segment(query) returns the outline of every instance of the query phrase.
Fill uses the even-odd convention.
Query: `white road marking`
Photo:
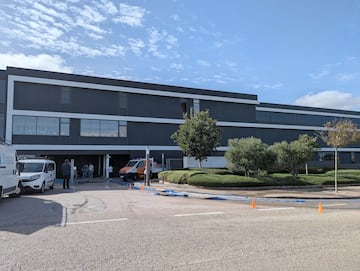
[[[324,207],[339,206],[344,206],[348,204],[345,203],[339,203],[335,204],[331,204],[321,205]]]
[[[173,215],[176,217],[194,216],[203,215],[211,215],[224,214],[224,212],[207,212],[205,213],[199,213],[183,214],[179,214]]]
[[[85,221],[73,222],[69,222],[62,224],[57,224],[57,226],[59,226],[63,227],[69,225],[74,225],[87,224],[104,223],[109,222],[126,221],[129,219],[127,218],[117,218],[119,219],[115,219],[99,220]]]
[[[270,208],[256,209],[259,211],[271,211],[284,210],[288,210],[295,209],[295,207],[279,207],[277,208]]]

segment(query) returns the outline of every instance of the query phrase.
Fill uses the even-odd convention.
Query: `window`
[[[128,98],[127,93],[119,92],[119,105],[120,109],[127,109],[127,102]]]
[[[355,152],[351,152],[351,161],[352,163],[356,163],[356,157]]]
[[[103,137],[117,137],[118,135],[118,121],[114,121],[102,120],[100,122],[100,136]]]
[[[256,120],[259,121],[269,121],[271,120],[271,116],[270,112],[258,111],[256,111]]]
[[[334,152],[320,152],[318,153],[319,155],[319,160],[322,161],[329,161],[334,160]]]
[[[59,120],[58,118],[46,117],[37,117],[36,134],[39,135],[59,135]]]
[[[70,88],[68,87],[62,87],[61,90],[61,104],[70,104]]]
[[[194,99],[193,101],[194,113],[199,113],[200,111],[200,103],[199,99]]]
[[[127,121],[119,121],[119,136],[122,137],[127,137]]]
[[[13,116],[13,135],[35,135],[58,136],[69,136],[69,126],[70,120],[66,118],[43,117],[29,116]]]
[[[98,120],[82,119],[81,122],[81,133],[80,131],[81,136],[102,137],[116,137],[120,136],[125,137],[127,136],[126,126],[126,122],[117,121],[109,120]]]
[[[100,120],[94,120],[82,119],[81,122],[81,136],[100,136]]]
[[[60,121],[60,135],[63,136],[69,136],[70,132],[70,119],[66,118],[61,118]]]
[[[14,116],[13,119],[13,134],[16,135],[36,135],[36,117],[28,116]]]
[[[49,171],[54,171],[55,169],[55,167],[53,163],[46,163],[46,170]]]
[[[297,115],[288,113],[285,113],[271,112],[271,119],[273,122],[282,123],[296,123],[297,119]]]

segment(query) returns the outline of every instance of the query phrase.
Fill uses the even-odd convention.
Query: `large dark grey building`
[[[323,124],[330,120],[347,118],[360,125],[360,112],[260,103],[255,95],[153,84],[86,76],[8,67],[0,72],[0,136],[15,146],[19,154],[50,156],[58,162],[65,158],[73,158],[78,168],[84,163],[92,162],[97,168],[96,174],[103,175],[105,166],[110,161],[116,172],[129,158],[144,157],[146,147],[151,150],[151,156],[160,161],[163,154],[165,159],[182,157],[182,153],[170,136],[183,121],[183,113],[189,112],[191,107],[196,111],[209,110],[211,117],[216,119],[218,124],[222,129],[222,141],[217,154],[221,155],[226,149],[228,139],[252,136],[260,138],[268,144],[284,140],[290,141],[305,133],[313,136],[315,131],[323,129]],[[360,161],[360,144],[341,150],[340,160],[343,167],[355,167]],[[318,161],[331,158],[331,149],[323,145],[314,160]]]

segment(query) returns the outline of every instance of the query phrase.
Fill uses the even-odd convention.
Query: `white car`
[[[16,151],[10,145],[6,144],[0,144],[0,199],[6,196],[12,197],[16,197],[20,196],[21,189],[21,185],[17,169],[16,168],[16,162],[17,158]]]
[[[56,164],[53,160],[43,159],[26,159],[18,161],[18,168],[20,173],[20,177],[22,186],[22,192],[29,191],[35,191],[43,193],[47,187],[48,188],[53,189],[56,177]]]

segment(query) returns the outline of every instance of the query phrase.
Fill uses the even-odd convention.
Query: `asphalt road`
[[[30,194],[17,199],[5,199],[0,202],[0,270],[251,270],[360,270],[360,258],[358,254],[360,250],[360,218],[358,209],[341,209],[334,206],[325,208],[321,215],[315,207],[268,204],[264,202],[257,202],[255,209],[250,208],[249,202],[208,200],[178,197],[156,196],[147,191],[127,190],[115,183],[81,184],[74,189],[67,190],[57,189],[41,194]]]

